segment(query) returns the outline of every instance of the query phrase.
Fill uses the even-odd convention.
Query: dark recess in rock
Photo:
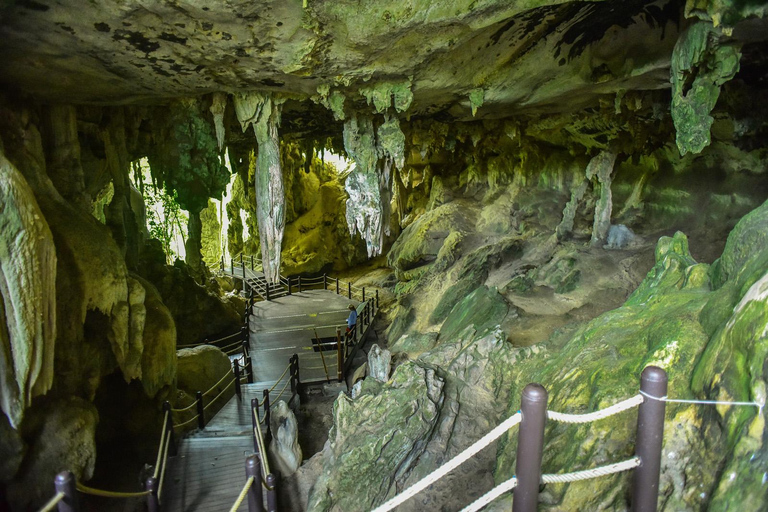
[[[114,41],[124,40],[130,44],[130,45],[146,54],[153,52],[160,48],[160,43],[154,42],[150,40],[140,32],[123,30],[117,29],[113,36]]]
[[[32,0],[23,0],[17,2],[17,5],[30,10],[39,11],[44,12],[49,10],[50,8],[49,6]]]
[[[187,45],[187,38],[180,37],[174,34],[163,32],[158,38],[170,42],[177,43],[183,45]]]
[[[94,24],[95,29],[98,31],[107,33],[111,31],[111,27],[106,23],[100,22]]]

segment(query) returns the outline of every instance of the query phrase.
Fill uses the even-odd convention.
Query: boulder
[[[198,391],[205,392],[220,381],[225,374],[232,374],[230,358],[216,346],[204,345],[192,348],[179,350],[177,354],[178,359],[177,368],[177,380],[178,388],[193,396]],[[224,379],[209,395],[209,399],[222,391],[230,379]],[[234,386],[224,394],[230,397],[234,394]]]
[[[369,510],[393,494],[422,452],[435,427],[443,401],[443,380],[431,369],[409,362],[399,366],[386,384],[369,386],[370,378],[364,381],[362,394],[354,400],[340,394],[334,405],[334,423],[329,435],[329,443],[322,452],[323,470],[308,499],[308,511],[336,511]]]
[[[371,348],[368,354],[367,374],[380,382],[386,382],[389,378],[391,367],[391,355],[390,350],[382,349],[375,343]]]
[[[270,426],[273,437],[269,447],[270,460],[282,477],[291,476],[301,465],[303,454],[298,442],[298,427],[295,415],[283,400],[279,400],[271,409]]]

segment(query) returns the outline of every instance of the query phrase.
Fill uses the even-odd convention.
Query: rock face
[[[280,400],[272,407],[270,418],[270,426],[273,433],[273,438],[269,446],[270,459],[282,477],[287,477],[295,473],[301,464],[303,455],[298,440],[298,426],[295,416],[284,401]]]
[[[7,491],[14,510],[24,510],[31,504],[44,503],[51,495],[51,486],[57,473],[66,469],[73,472],[79,481],[86,481],[92,477],[96,460],[95,432],[99,417],[94,405],[81,399],[73,398],[62,400],[58,400],[48,404],[45,411],[38,410],[36,416],[30,420],[31,436],[28,458],[31,462],[30,466],[25,466],[11,483]]]
[[[308,511],[321,511],[361,510],[372,508],[386,498],[410,471],[412,465],[421,453],[435,426],[443,400],[443,381],[430,369],[426,369],[413,363],[407,363],[397,368],[389,383],[382,385],[374,384],[372,379],[365,379],[362,393],[354,401],[341,394],[334,405],[334,424],[329,435],[329,443],[323,453],[323,472],[309,496]],[[409,421],[403,424],[399,418],[409,417]],[[363,481],[371,485],[360,485]]]

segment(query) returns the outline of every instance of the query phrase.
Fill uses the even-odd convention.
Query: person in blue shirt
[[[347,327],[346,331],[348,337],[354,328],[356,324],[357,318],[357,312],[353,304],[349,304],[348,308],[349,308],[350,312],[349,316],[347,320]]]

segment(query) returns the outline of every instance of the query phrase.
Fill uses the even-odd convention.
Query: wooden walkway
[[[286,391],[281,399],[288,399],[291,393],[288,375],[280,378],[293,354],[298,354],[301,383],[326,382],[326,374],[319,351],[315,351],[312,340],[316,332],[321,337],[335,337],[337,326],[344,335],[349,303],[359,307],[359,302],[336,294],[333,290],[309,290],[254,304],[249,320],[251,355],[256,383],[242,386],[242,399],[235,396],[207,423],[205,428],[181,440],[179,444],[178,455],[169,459],[162,504],[164,510],[175,512],[226,512],[230,510],[245,482],[245,460],[253,451],[253,444],[250,402],[252,398],[262,399],[264,389],[275,387],[270,396],[272,404],[281,398],[277,394],[285,387]],[[336,379],[337,352],[333,350],[324,353],[330,380]],[[243,504],[238,510],[247,510],[247,505]]]

